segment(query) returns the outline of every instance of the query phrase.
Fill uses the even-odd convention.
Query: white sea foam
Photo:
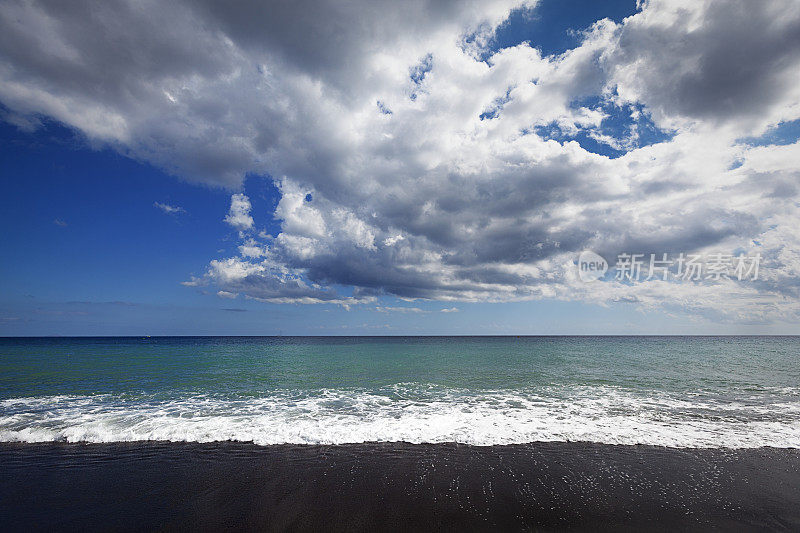
[[[312,392],[277,391],[257,398],[240,399],[202,396],[157,400],[108,395],[19,398],[0,401],[0,441],[46,442],[51,441],[86,442],[140,441],[144,440],[201,442],[222,441],[251,441],[257,444],[339,444],[377,441],[423,443],[457,442],[475,445],[513,444],[540,441],[587,441],[612,444],[649,444],[673,447],[748,448],[765,446],[800,448],[800,395],[799,391],[762,392],[730,401],[703,392],[682,396],[609,387],[581,387],[565,390],[554,388],[531,391],[465,391],[413,385],[401,385],[377,391],[349,390],[324,390]]]

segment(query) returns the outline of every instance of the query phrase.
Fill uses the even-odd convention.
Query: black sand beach
[[[459,445],[363,444],[332,446],[258,446],[234,443],[122,443],[118,444],[0,444],[0,530],[116,531],[141,530],[318,530],[642,530],[800,530],[800,451],[768,448],[745,450],[671,449],[646,446],[616,446],[582,443],[548,443],[487,447]]]

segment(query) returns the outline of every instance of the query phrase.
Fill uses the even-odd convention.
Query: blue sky
[[[631,325],[641,326],[642,315],[631,309],[614,309],[558,301],[487,304],[475,303],[405,302],[383,297],[381,306],[356,306],[348,311],[336,305],[271,304],[244,300],[228,300],[180,284],[192,273],[200,273],[210,257],[223,257],[237,248],[236,231],[221,223],[228,210],[231,195],[224,189],[189,184],[150,166],[123,156],[113,150],[91,147],[83,137],[57,123],[50,122],[33,132],[25,132],[7,123],[0,124],[0,173],[15,179],[4,180],[0,221],[6,230],[0,238],[5,259],[0,266],[4,287],[0,304],[0,332],[5,335],[246,335],[545,334],[602,334],[609,330],[625,333]],[[255,207],[270,214],[278,199],[277,191],[268,179],[252,176],[244,184]],[[172,216],[155,207],[155,202],[182,207],[186,211]],[[277,232],[277,223],[266,215],[259,222]],[[386,306],[424,311],[375,311]],[[659,324],[649,331],[661,332]],[[441,312],[456,307],[458,312]]]
[[[769,18],[773,12],[719,11],[715,3],[692,7],[699,29],[662,23],[681,13],[669,0],[650,2],[642,13],[633,1],[498,2],[441,13],[428,5],[409,19],[389,4],[351,13],[335,3],[322,3],[318,13],[269,11],[257,4],[240,6],[242,18],[184,3],[126,14],[86,2],[73,13],[55,13],[13,2],[0,9],[0,30],[10,37],[0,43],[0,205],[0,279],[0,335],[242,335],[799,333],[796,273],[798,94],[789,81],[799,56],[788,25],[765,37],[746,29],[744,17]],[[765,277],[756,284],[579,282],[570,263],[583,248],[598,251],[611,262],[619,252],[763,252]],[[741,82],[727,58],[743,46],[752,51],[750,77]],[[282,27],[323,28],[301,45]],[[704,65],[708,78],[684,77],[688,60]],[[39,17],[58,21],[49,34],[31,35]],[[245,200],[244,222],[232,223],[234,194]],[[328,27],[359,16],[344,35],[327,35]],[[726,25],[744,33],[724,39]],[[251,18],[275,29],[248,26]],[[204,20],[203,31],[185,20]]]

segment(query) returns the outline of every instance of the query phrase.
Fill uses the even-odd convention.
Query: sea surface
[[[800,337],[294,337],[0,338],[0,442],[74,442],[101,443],[136,441],[210,442],[232,441],[270,444],[336,444],[377,442],[438,443],[454,442],[479,446],[574,441],[609,444],[644,444],[681,448],[800,448]]]

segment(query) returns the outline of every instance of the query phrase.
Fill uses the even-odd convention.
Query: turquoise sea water
[[[800,337],[288,337],[183,337],[179,338],[74,338],[0,339],[0,441],[76,441],[97,442],[143,440],[201,441],[236,440],[260,443],[336,443],[378,441],[459,442],[481,445],[565,440],[692,447],[800,447]]]

